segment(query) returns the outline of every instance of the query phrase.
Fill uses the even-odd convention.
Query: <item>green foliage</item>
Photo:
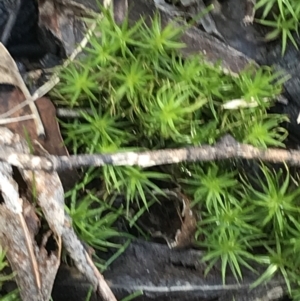
[[[192,205],[204,203],[209,213],[213,208],[215,212],[219,213],[219,210],[224,210],[226,199],[234,203],[237,201],[235,197],[232,193],[233,189],[237,189],[238,182],[235,178],[237,172],[227,171],[223,168],[222,170],[217,164],[211,163],[213,164],[207,164],[201,168],[199,165],[194,165],[190,170],[192,177],[189,179],[182,179],[181,182],[186,184],[187,186],[185,190],[190,193],[193,197],[193,201]]]
[[[147,209],[148,203],[147,199],[152,198],[156,199],[157,195],[164,195],[163,191],[154,183],[151,181],[152,179],[159,180],[165,180],[170,178],[169,175],[157,172],[149,171],[145,171],[138,167],[131,167],[129,166],[120,168],[122,175],[119,180],[114,187],[124,194],[125,196],[127,207],[127,214],[129,210],[129,204],[134,201],[139,204],[139,199],[142,199],[143,204]]]
[[[122,299],[121,301],[130,301],[139,296],[143,295],[143,292],[141,291],[137,291],[128,296]]]
[[[71,107],[79,104],[83,93],[86,100],[86,97],[96,100],[94,92],[96,92],[99,88],[97,81],[97,75],[81,64],[77,62],[73,63],[64,69],[64,71],[61,75],[61,80],[70,84],[66,85],[62,85],[60,89],[61,96],[72,96],[69,103]]]
[[[6,295],[0,297],[0,301],[19,301],[21,300],[20,296],[18,292],[18,290],[15,290],[7,294],[4,294]]]
[[[241,201],[238,203],[233,203],[228,197],[224,199],[224,204],[222,208],[218,208],[218,212],[214,212],[210,213],[204,206],[202,216],[202,220],[198,222],[198,227],[197,236],[204,235],[208,236],[214,231],[216,235],[220,235],[229,231],[234,231],[235,233],[239,233],[243,235],[253,234],[262,235],[261,228],[260,230],[259,225],[255,225],[256,218],[252,211],[256,208],[249,203],[245,196],[241,194]]]
[[[192,118],[192,114],[204,105],[207,101],[200,97],[194,100],[192,104],[190,99],[191,95],[191,91],[188,85],[181,86],[180,84],[172,85],[167,81],[157,92],[155,96],[151,95],[146,109],[148,113],[145,116],[145,130],[150,137],[155,135],[155,134],[164,139],[180,140],[182,135],[188,131],[190,126],[190,122]]]
[[[133,136],[125,130],[129,123],[116,116],[112,116],[107,112],[103,112],[101,108],[97,110],[92,103],[90,107],[92,111],[90,115],[82,111],[82,119],[73,123],[61,123],[69,134],[65,141],[68,144],[72,145],[73,152],[76,154],[80,149],[82,152],[89,153],[102,152],[114,150],[113,148],[119,148],[121,144],[126,144],[127,141],[133,140]]]
[[[252,285],[254,287],[268,281],[278,273],[282,275],[292,296],[296,296],[299,292],[292,287],[298,286],[300,262],[299,257],[300,243],[299,239],[300,231],[300,188],[292,178],[287,167],[274,169],[262,164],[259,171],[253,176],[242,176],[228,171],[228,167],[220,165],[216,167],[215,163],[208,163],[205,170],[201,164],[194,164],[188,169],[191,174],[190,178],[183,180],[185,191],[194,196],[195,205],[199,206],[202,218],[198,223],[198,228],[196,234],[196,244],[207,251],[202,260],[207,263],[206,275],[216,263],[221,265],[222,279],[225,284],[227,271],[229,268],[237,280],[242,278],[242,266],[253,271],[253,266],[255,262],[267,267]],[[208,201],[213,196],[216,205],[212,206]],[[216,171],[211,178],[212,170]]]
[[[213,143],[223,134],[229,132],[241,141],[255,142],[257,146],[275,145],[280,147],[287,134],[277,130],[282,118],[273,118],[273,123],[265,122],[268,118],[267,110],[281,91],[282,75],[278,73],[272,74],[269,68],[254,69],[249,67],[237,77],[224,74],[219,65],[213,66],[207,63],[203,57],[194,54],[185,59],[178,51],[183,45],[178,38],[185,28],[170,24],[163,28],[158,14],[152,19],[152,24],[149,28],[142,19],[129,29],[127,19],[118,27],[106,11],[106,18],[100,20],[94,34],[91,38],[90,46],[85,49],[86,56],[79,62],[72,63],[66,70],[61,71],[61,80],[53,93],[58,102],[72,107],[76,105],[91,108],[93,113],[89,116],[83,113],[83,118],[72,123],[64,123],[63,126],[68,134],[66,142],[76,152],[82,147],[81,152],[99,152],[104,146],[109,147],[109,142],[120,149],[133,145],[144,148],[158,148],[165,147],[167,140],[170,145]],[[256,108],[224,110],[222,105],[233,99],[244,99],[248,102],[257,102]],[[250,122],[262,121],[260,130],[253,129],[250,134],[244,129],[243,134],[240,133],[240,126]],[[115,134],[107,133],[111,126]],[[201,134],[208,131],[210,135]]]
[[[237,140],[262,148],[271,146],[283,147],[288,132],[280,125],[288,119],[284,116],[268,112],[282,89],[282,84],[286,78],[266,67],[257,68],[250,66],[236,76],[228,74],[221,69],[219,64],[212,65],[206,62],[204,57],[197,54],[185,57],[178,51],[185,46],[179,39],[180,35],[186,28],[170,24],[162,28],[160,17],[157,13],[148,27],[143,19],[131,26],[125,21],[120,25],[115,24],[109,12],[104,12],[105,18],[99,21],[80,62],[74,62],[66,69],[61,71],[61,80],[52,94],[60,105],[82,108],[81,118],[61,122],[66,144],[75,153],[105,153],[200,145],[214,143],[223,135],[229,133]],[[75,229],[83,240],[98,248],[113,246],[107,239],[119,235],[113,226],[115,220],[124,213],[130,218],[130,208],[134,202],[142,213],[164,193],[161,187],[179,179],[184,193],[190,197],[195,210],[199,210],[202,218],[198,224],[196,243],[207,252],[203,259],[207,264],[206,274],[216,264],[221,264],[223,283],[229,269],[239,281],[242,277],[242,266],[253,271],[252,262],[266,264],[267,260],[262,256],[269,256],[269,266],[263,276],[255,284],[263,282],[279,271],[283,274],[285,268],[289,278],[298,272],[290,269],[290,264],[280,263],[273,258],[278,252],[276,234],[282,238],[281,250],[285,261],[288,247],[294,252],[300,235],[298,204],[298,188],[293,186],[289,172],[274,172],[263,165],[255,180],[250,177],[238,175],[236,162],[211,163],[182,165],[182,169],[166,166],[156,169],[142,169],[138,167],[106,166],[86,172],[84,180],[68,194],[73,198],[68,211],[72,217]],[[126,211],[113,209],[106,201],[120,194],[126,202]],[[80,199],[78,192],[93,180],[100,180],[99,191],[86,194]],[[227,110],[225,105],[236,100],[244,105],[235,105]],[[140,213],[131,218],[131,227]],[[254,253],[263,249],[262,255]],[[277,269],[271,266],[276,261]],[[299,281],[291,278],[293,283]],[[95,196],[101,194],[101,199]]]
[[[281,91],[281,84],[287,80],[287,77],[281,72],[277,72],[273,73],[271,67],[264,66],[258,69],[253,66],[254,65],[249,65],[241,72],[237,78],[235,78],[240,89],[244,99],[249,102],[255,101],[259,103],[259,105],[263,107],[264,105],[268,106],[265,101],[266,98],[272,98],[277,96]]]
[[[267,254],[262,256],[258,257],[259,262],[268,265],[267,269],[265,271],[252,285],[252,288],[260,284],[269,280],[278,272],[282,275],[284,279],[288,289],[289,293],[291,293],[291,280],[295,280],[299,278],[298,277],[295,268],[295,262],[292,260],[296,257],[292,255],[288,247],[288,245],[284,245],[284,241],[276,237],[275,248],[271,248],[265,244],[266,251],[267,249]],[[285,246],[284,250],[282,250],[282,246]]]
[[[118,230],[114,228],[115,221],[120,217],[123,212],[122,208],[115,209],[105,202],[104,202],[97,198],[93,192],[87,192],[80,198],[80,192],[83,185],[79,184],[65,195],[70,197],[70,205],[65,207],[66,211],[71,217],[74,229],[81,239],[90,246],[98,250],[105,251],[107,247],[119,248],[121,246],[110,242],[108,240],[113,237],[121,236],[122,234],[118,232]]]
[[[4,283],[4,282],[13,280],[14,276],[13,274],[7,275],[3,273],[4,267],[5,269],[8,265],[8,263],[6,257],[6,253],[4,249],[0,246],[0,289],[1,289]],[[0,294],[0,301],[18,301],[21,299],[17,290],[15,290],[5,295]]]
[[[246,176],[236,172],[237,166],[233,167],[230,162],[221,162],[217,163],[199,163],[186,165],[182,173],[185,177],[181,180],[184,190],[194,201],[194,205],[202,215],[198,223],[195,243],[206,251],[201,261],[207,264],[205,275],[216,265],[220,266],[223,282],[226,283],[226,276],[229,270],[239,282],[243,276],[242,269],[248,269],[258,274],[257,280],[252,283],[253,288],[270,280],[279,273],[285,281],[290,295],[297,301],[299,296],[299,284],[300,261],[299,257],[300,245],[300,190],[298,182],[290,174],[288,167],[276,169],[261,163],[259,168],[256,172]],[[257,272],[256,267],[265,267],[264,271]]]
[[[206,241],[202,243],[197,243],[201,246],[207,248],[207,254],[202,258],[203,262],[210,261],[205,271],[206,275],[216,263],[221,259],[221,270],[223,283],[225,283],[225,279],[228,265],[237,280],[242,278],[241,265],[245,267],[254,272],[256,272],[247,261],[254,261],[255,257],[251,251],[251,243],[257,239],[257,235],[243,235],[237,231],[230,230],[228,231],[224,231],[221,236],[217,233],[212,233]]]
[[[266,166],[262,165],[261,169],[263,176],[252,180],[257,183],[258,190],[251,185],[246,184],[249,188],[248,193],[251,193],[251,203],[255,206],[257,215],[262,218],[257,222],[260,226],[265,227],[269,226],[273,232],[281,237],[288,227],[293,227],[299,213],[299,205],[300,187],[294,187],[290,183],[290,176],[288,170],[284,173],[282,169],[276,170],[269,170]],[[300,226],[297,221],[297,226]]]
[[[229,267],[236,279],[242,279],[241,265],[253,271],[254,271],[250,264],[256,260],[253,254],[253,246],[263,235],[262,231],[253,223],[256,219],[253,213],[254,207],[249,204],[241,184],[238,180],[238,174],[229,170],[229,168],[221,164],[219,166],[214,163],[208,163],[205,167],[194,164],[189,170],[191,174],[191,178],[182,180],[185,184],[185,191],[194,196],[194,204],[200,207],[201,219],[198,223],[198,229],[196,233],[196,244],[208,251],[202,260],[208,263],[205,273],[207,274],[216,263],[221,263],[222,280],[225,284],[225,276]]]
[[[150,27],[146,26],[144,28],[140,33],[139,39],[141,39],[143,47],[140,48],[138,52],[143,56],[147,50],[147,58],[151,57],[155,62],[159,61],[164,58],[169,56],[169,54],[174,53],[174,50],[178,50],[185,47],[185,44],[179,41],[183,28],[170,23],[163,27],[162,28],[161,20],[159,14],[156,14],[153,19],[152,23]]]
[[[280,36],[282,40],[282,56],[285,52],[288,40],[290,40],[297,50],[298,46],[294,38],[293,33],[299,35],[300,6],[299,0],[258,0],[256,4],[256,9],[263,8],[263,12],[262,19],[256,21],[260,23],[260,24],[268,26],[273,29],[267,34],[266,39],[269,40],[273,40]],[[271,13],[273,18],[267,20],[267,16]]]
[[[255,272],[251,265],[257,259],[252,249],[263,236],[261,230],[253,225],[253,221],[255,217],[253,213],[253,207],[249,206],[244,199],[240,204],[231,200],[232,196],[227,194],[222,199],[223,203],[215,212],[209,212],[207,208],[202,207],[202,220],[198,222],[198,229],[196,235],[197,239],[196,244],[201,247],[207,249],[206,254],[201,260],[208,263],[205,273],[206,275],[216,263],[220,263],[223,283],[225,283],[226,276],[229,268],[238,282],[242,277],[241,265],[254,272]],[[204,236],[204,241],[200,238]],[[230,187],[235,188],[234,185]]]
[[[279,114],[269,114],[266,116],[259,114],[253,120],[249,119],[242,127],[240,133],[244,137],[240,139],[245,143],[250,144],[254,146],[267,148],[269,146],[277,146],[284,147],[283,141],[287,138],[287,131],[282,127],[278,127],[278,124],[287,120],[286,116]]]

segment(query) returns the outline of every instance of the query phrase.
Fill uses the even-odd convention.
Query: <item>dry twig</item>
[[[122,166],[134,166],[147,167],[184,162],[211,161],[226,159],[233,159],[240,158],[249,160],[254,159],[276,163],[280,163],[284,162],[296,166],[300,165],[300,151],[296,150],[274,149],[265,149],[257,148],[247,144],[241,144],[232,139],[229,143],[218,143],[213,146],[206,145],[195,147],[138,152],[124,152],[112,154],[79,155],[67,156],[55,156],[51,155],[35,156],[28,154],[15,151],[15,149],[8,145],[0,145],[0,160],[8,163],[22,169],[51,171],[55,171],[69,169],[92,166],[94,167],[107,165]],[[3,129],[4,128],[0,128],[0,136]]]

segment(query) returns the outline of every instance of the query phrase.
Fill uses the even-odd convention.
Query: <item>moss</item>
[[[266,39],[271,40],[281,37],[282,43],[282,55],[284,55],[287,45],[288,40],[298,49],[298,45],[293,35],[298,34],[299,29],[300,9],[300,2],[297,0],[258,0],[255,7],[257,9],[261,8],[263,11],[262,18],[256,21],[263,25],[267,26],[271,28],[270,32],[267,34]]]
[[[267,148],[271,146],[283,147],[288,133],[280,125],[286,116],[267,113],[282,89],[281,75],[264,66],[255,70],[251,65],[236,77],[224,74],[219,65],[210,66],[200,54],[184,58],[179,51],[184,47],[179,38],[184,29],[170,24],[163,28],[158,13],[149,28],[142,19],[130,28],[126,19],[121,25],[115,24],[109,12],[104,11],[105,17],[99,22],[82,59],[73,63],[61,72],[59,84],[52,93],[52,97],[62,106],[81,109],[88,109],[90,113],[82,111],[81,118],[61,122],[66,144],[74,153],[121,152],[125,150],[152,149],[210,144],[214,143],[223,135],[229,133],[240,142],[246,142],[258,147]],[[291,179],[288,167],[277,173],[272,167],[261,164],[261,171],[254,176],[257,183],[250,177],[244,176],[245,170],[235,171],[237,162],[183,164],[178,166],[167,166],[154,170],[141,169],[137,167],[122,167],[108,166],[87,171],[86,177],[100,180],[103,184],[99,190],[105,204],[117,195],[123,195],[126,202],[125,218],[135,220],[130,212],[130,206],[135,203],[144,211],[164,192],[160,187],[163,182],[171,182],[182,189],[183,193],[193,200],[194,208],[203,215],[195,241],[207,251],[204,261],[208,262],[207,273],[216,262],[221,261],[223,279],[226,283],[226,273],[229,268],[238,279],[242,278],[241,265],[252,270],[251,262],[256,261],[266,266],[266,271],[255,284],[259,284],[269,279],[276,273],[282,273],[288,285],[298,283],[294,275],[299,275],[299,266],[296,251],[300,228],[298,188]],[[88,194],[85,198],[74,198],[72,206],[84,206],[92,200]],[[79,184],[83,190],[90,181]],[[204,234],[205,242],[196,239]],[[277,209],[270,209],[271,204],[278,205]],[[98,231],[91,227],[91,232]],[[74,213],[73,220],[77,221]]]

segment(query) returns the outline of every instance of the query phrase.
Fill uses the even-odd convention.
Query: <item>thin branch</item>
[[[72,226],[71,218],[66,214],[63,228],[62,237],[64,244],[64,246],[69,253],[69,254],[74,261],[75,265],[80,272],[87,277],[87,278],[101,296],[104,301],[117,301],[111,290],[100,272],[98,271],[89,255],[76,235]]]
[[[6,118],[10,116],[19,110],[42,97],[50,91],[59,81],[60,80],[56,77],[52,78],[35,91],[31,97],[23,101],[22,102],[6,112],[0,115],[0,119],[2,119]]]
[[[0,119],[0,125],[6,124],[19,122],[32,119],[35,119],[36,116],[32,114],[30,115],[26,115],[17,117],[7,118],[1,119],[1,116]]]
[[[214,146],[205,145],[197,147],[193,147],[177,149],[170,149],[139,152],[123,152],[111,154],[77,155],[60,157],[51,155],[45,156],[36,156],[20,153],[16,153],[13,148],[5,146],[0,146],[0,160],[1,160],[22,169],[38,170],[53,171],[92,166],[97,167],[106,165],[123,166],[134,166],[147,167],[184,162],[211,161],[217,160],[241,158],[246,159],[258,159],[265,161],[276,163],[285,162],[291,165],[300,165],[300,151],[296,150],[274,149],[262,149],[254,147],[250,145],[233,142],[230,145],[223,143],[218,143]]]
[[[61,108],[57,108],[56,112],[56,116],[62,118],[78,118],[82,117],[82,112],[88,114],[88,115],[92,115],[93,113],[91,109],[77,109]]]

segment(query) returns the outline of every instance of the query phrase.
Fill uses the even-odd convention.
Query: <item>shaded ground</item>
[[[128,248],[110,267],[104,274],[110,286],[118,299],[119,300],[136,291],[140,290],[144,290],[144,295],[133,300],[179,300],[218,301],[230,301],[234,300],[245,301],[254,301],[283,300],[284,290],[284,280],[276,277],[268,285],[259,287],[251,290],[249,286],[256,278],[256,276],[244,270],[244,281],[238,285],[232,275],[227,276],[227,283],[224,287],[222,283],[220,270],[216,269],[205,278],[203,276],[204,270],[204,266],[199,263],[202,253],[199,251],[190,249],[182,250],[170,250],[166,245],[140,241],[131,243]],[[76,300],[78,300],[79,294],[83,297],[88,289],[88,285],[82,278],[78,277],[78,273],[73,269],[62,267],[56,281],[56,285],[53,294],[54,300],[72,301],[77,296]],[[72,289],[76,286],[76,290]]]

